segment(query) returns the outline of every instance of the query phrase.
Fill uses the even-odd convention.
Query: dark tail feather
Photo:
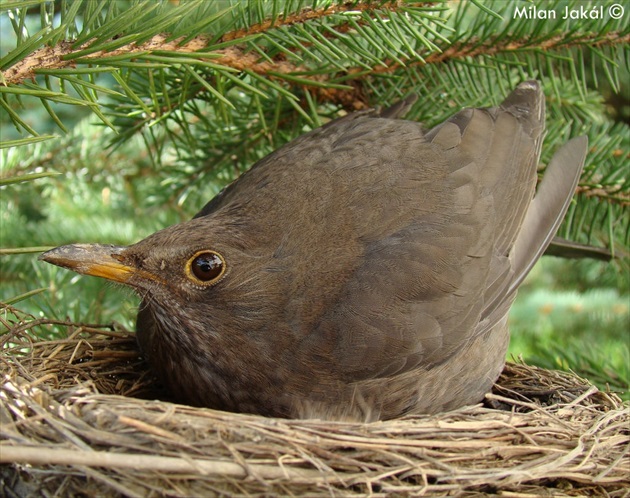
[[[571,140],[562,146],[555,154],[544,173],[543,179],[532,202],[529,207],[514,247],[513,254],[513,266],[515,273],[509,291],[514,291],[519,286],[534,264],[548,247],[565,215],[574,193],[582,171],[586,155],[588,142],[586,137],[579,137]]]
[[[560,238],[555,236],[546,250],[545,255],[557,256],[557,257],[578,259],[585,258],[589,258],[608,262],[613,259],[612,253],[607,249],[601,247],[597,247],[579,243]]]

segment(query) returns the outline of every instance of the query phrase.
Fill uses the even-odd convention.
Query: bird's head
[[[246,366],[255,363],[261,367],[250,371],[273,370],[274,352],[288,347],[278,342],[291,339],[285,334],[274,334],[281,326],[289,297],[286,287],[290,272],[265,240],[265,235],[252,236],[253,227],[247,227],[248,240],[242,238],[242,226],[218,222],[210,215],[168,227],[130,246],[120,246],[96,244],[75,244],[58,247],[42,254],[40,260],[83,274],[100,277],[131,287],[142,297],[137,324],[137,339],[143,353],[173,392],[189,403],[234,407],[227,403],[229,388],[223,385],[223,375],[230,378],[248,371]],[[222,399],[214,400],[215,394]]]
[[[205,220],[193,220],[160,231],[135,244],[128,246],[119,246],[99,244],[75,244],[58,247],[42,254],[39,259],[58,266],[72,270],[80,274],[100,277],[132,287],[143,296],[148,295],[152,298],[159,300],[161,295],[166,293],[170,296],[180,296],[187,301],[196,300],[208,289],[216,285],[230,273],[231,262],[227,262],[225,252],[231,252],[221,240],[221,235],[217,236],[205,230],[203,226]]]
[[[266,313],[268,323],[271,303],[282,303],[282,286],[270,285],[272,280],[276,283],[283,273],[278,261],[269,249],[265,249],[264,236],[243,238],[240,227],[217,222],[211,217],[201,217],[163,229],[130,246],[120,246],[96,244],[75,244],[58,247],[42,254],[40,260],[72,270],[80,274],[101,277],[133,288],[144,300],[142,308],[149,308],[157,319],[173,319],[178,316],[203,323],[203,327],[195,327],[205,333],[221,332],[215,328],[234,331],[243,328],[254,330],[260,325],[258,318],[262,313]],[[272,289],[278,289],[277,296]]]

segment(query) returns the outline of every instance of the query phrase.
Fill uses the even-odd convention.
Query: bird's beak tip
[[[134,272],[134,268],[121,262],[116,256],[120,254],[124,247],[96,244],[71,244],[49,250],[39,255],[38,259],[54,265],[69,269],[81,274],[96,276],[123,283],[127,282]]]

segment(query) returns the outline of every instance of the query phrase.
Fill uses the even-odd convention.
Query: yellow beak
[[[121,283],[127,283],[132,276],[141,272],[132,266],[125,264],[120,256],[125,247],[96,244],[74,244],[55,248],[40,255],[39,259],[55,265],[69,269],[81,274],[95,276]]]

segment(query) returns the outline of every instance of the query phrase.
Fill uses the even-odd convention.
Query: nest
[[[7,324],[8,332],[3,335],[2,380],[0,390],[0,478],[5,496],[294,496],[484,496],[496,494],[508,497],[550,496],[630,496],[630,413],[615,394],[603,392],[573,374],[540,369],[519,363],[508,365],[485,403],[434,416],[417,416],[370,424],[274,419],[184,406],[168,402],[140,358],[132,334],[112,327],[82,326],[56,321],[67,333],[67,338],[47,341],[35,338],[32,328],[52,322],[30,318]]]

